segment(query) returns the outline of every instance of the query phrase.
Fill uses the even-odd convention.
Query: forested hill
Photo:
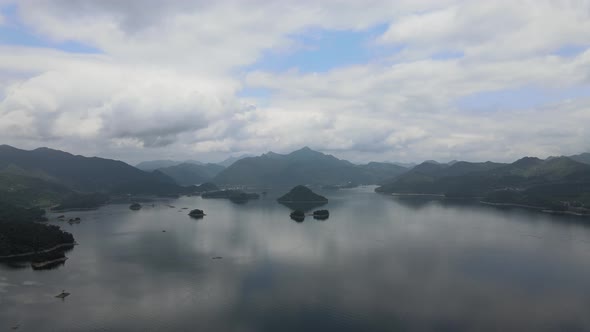
[[[270,152],[257,157],[250,157],[239,160],[221,172],[213,179],[214,183],[220,184],[243,185],[274,186],[305,184],[314,184],[327,185],[342,184],[351,182],[361,184],[373,184],[394,178],[408,169],[393,164],[379,163],[373,163],[366,165],[356,165],[348,161],[339,159],[331,155],[324,154],[306,147],[285,155]]]
[[[48,148],[40,148],[30,151],[18,149],[7,145],[0,145],[0,173],[7,174],[17,174],[24,176],[41,179],[62,185],[76,191],[93,192],[169,192],[178,189],[173,180],[160,172],[144,172],[121,161],[94,157],[86,157]]]
[[[400,177],[378,188],[377,192],[392,193],[406,193],[439,194],[454,197],[478,197],[498,203],[514,203],[541,206],[555,205],[561,202],[590,205],[590,165],[584,164],[566,157],[560,157],[543,160],[532,157],[525,157],[510,164],[457,162],[450,166],[437,164],[423,163]]]

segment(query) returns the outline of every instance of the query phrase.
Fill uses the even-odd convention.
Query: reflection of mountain
[[[327,204],[327,202],[282,202],[280,201],[279,203],[293,210],[301,210],[305,212],[308,212],[316,208],[323,206]]]
[[[258,186],[289,186],[299,184],[310,184],[333,185],[353,183],[364,184],[373,184],[394,178],[408,169],[393,164],[379,163],[370,163],[366,165],[355,165],[345,160],[341,160],[331,155],[324,154],[305,147],[286,155],[270,152],[258,157],[250,157],[239,160],[221,172],[214,178],[213,182],[219,184],[247,185]]]

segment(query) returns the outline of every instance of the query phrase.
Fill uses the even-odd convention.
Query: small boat
[[[142,206],[140,204],[135,202],[135,203],[132,204],[128,207],[132,210],[137,210],[141,209]]]
[[[66,290],[62,290],[62,292],[54,297],[63,299],[70,295],[70,293],[66,292],[64,291]]]

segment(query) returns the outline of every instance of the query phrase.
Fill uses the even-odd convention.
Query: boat
[[[132,204],[128,207],[132,210],[137,210],[141,209],[142,206],[138,203],[136,202]]]
[[[62,290],[62,292],[54,297],[63,299],[70,295],[70,293],[66,292],[64,291],[66,290]]]

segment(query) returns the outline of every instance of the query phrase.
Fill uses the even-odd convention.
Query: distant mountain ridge
[[[189,163],[183,163],[181,164],[157,169],[161,172],[173,179],[178,185],[190,185],[199,184],[211,181],[215,176],[225,169],[223,166],[211,163],[198,165]]]
[[[585,152],[587,153],[583,153],[575,155],[570,156],[568,157],[576,161],[587,164],[590,164],[590,152]]]
[[[46,181],[58,183],[72,190],[84,192],[118,192],[122,193],[131,192],[172,192],[178,190],[177,186],[171,178],[160,172],[144,172],[121,161],[94,157],[86,157],[48,148],[40,148],[33,150],[22,150],[6,145],[0,145],[0,173],[8,174],[17,173],[23,176],[42,179]]]
[[[550,158],[546,160],[533,157],[524,157],[510,164],[492,163],[493,162],[479,163],[458,162],[450,166],[446,165],[425,163],[416,166],[412,170],[375,190],[379,192],[390,193],[412,193],[445,195],[449,197],[478,197],[489,198],[497,203],[515,203],[542,206],[554,205],[564,201],[569,202],[584,202],[590,206],[590,166],[565,157]]]
[[[365,165],[355,165],[350,162],[305,147],[285,155],[269,152],[257,157],[249,157],[239,160],[218,174],[212,181],[217,184],[248,185],[263,186],[309,184],[331,185],[351,182],[363,184],[370,184],[393,178],[407,170],[403,167],[392,164],[380,163],[372,163]]]
[[[242,154],[244,155],[228,157],[224,160],[217,163],[216,164],[220,165],[226,168],[230,166],[239,160],[250,157],[254,157],[253,155],[247,154]]]
[[[163,168],[180,165],[181,164],[188,164],[203,165],[204,163],[194,160],[179,161],[171,160],[153,160],[141,162],[135,166],[137,168],[141,170],[147,171],[151,171]]]

